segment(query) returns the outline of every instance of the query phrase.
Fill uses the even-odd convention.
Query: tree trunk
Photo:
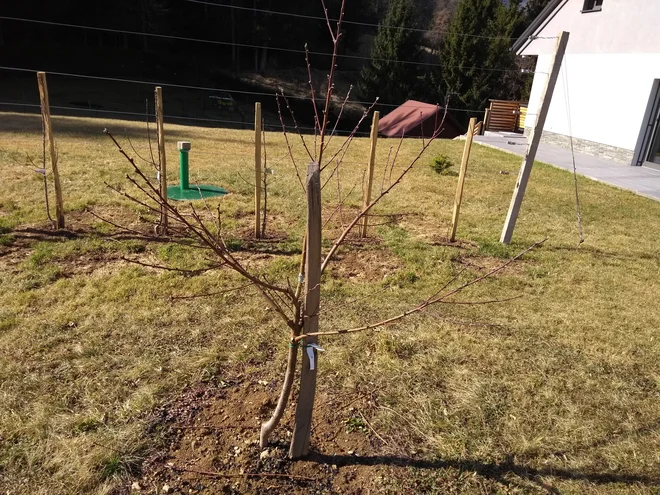
[[[298,350],[297,346],[292,344],[289,349],[286,372],[284,381],[278,403],[269,421],[262,424],[260,436],[260,447],[265,448],[268,444],[269,436],[279,423],[285,411],[291,391],[294,380],[297,361]]]

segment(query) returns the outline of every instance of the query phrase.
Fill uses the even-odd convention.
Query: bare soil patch
[[[353,249],[349,250],[339,250],[330,266],[332,271],[333,276],[342,279],[347,279],[356,282],[375,282],[384,280],[386,276],[391,275],[404,266],[403,262],[396,256],[390,252],[384,249],[374,250],[364,249],[356,250]]]
[[[354,494],[365,493],[365,486],[375,487],[374,478],[387,475],[390,467],[374,462],[351,462],[362,458],[373,459],[383,453],[381,441],[367,429],[366,423],[359,422],[357,427],[346,421],[358,405],[366,412],[370,406],[367,397],[342,397],[340,402],[331,400],[323,393],[318,394],[315,409],[315,422],[312,433],[312,451],[307,459],[295,462],[288,459],[288,444],[290,440],[293,408],[290,408],[267,449],[261,450],[258,444],[260,423],[270,415],[279,385],[275,380],[262,380],[257,376],[238,375],[235,379],[213,385],[199,384],[188,389],[177,399],[160,410],[155,419],[153,430],[162,430],[168,440],[164,449],[146,462],[141,479],[128,481],[117,493],[202,493],[289,493],[296,494],[319,493],[337,493]]]

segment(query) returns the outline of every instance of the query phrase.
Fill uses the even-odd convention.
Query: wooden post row
[[[469,125],[466,136],[466,140],[463,153],[459,177],[455,199],[452,221],[452,228],[450,238],[450,242],[454,242],[457,229],[458,221],[462,199],[464,185],[471,148],[476,122],[476,118],[470,118]]]
[[[58,166],[58,157],[56,152],[49,105],[49,98],[46,75],[44,72],[38,72],[37,77],[40,96],[42,117],[44,126],[45,138],[48,142],[55,192],[56,206],[55,224],[57,229],[63,229],[65,225],[63,206],[63,201],[61,185]]]
[[[160,193],[162,198],[163,204],[161,204],[160,212],[159,235],[166,235],[168,228],[168,217],[167,204],[168,200],[167,181],[166,150],[165,144],[164,127],[163,104],[162,87],[155,87],[155,107],[157,127],[157,138],[159,161],[159,168],[158,166]]]
[[[375,164],[375,159],[378,133],[379,119],[379,111],[375,111],[373,117],[370,139],[370,154],[368,172],[367,184],[364,196],[363,206],[363,210],[367,208],[371,201],[371,195],[373,183],[373,179]],[[365,215],[362,222],[360,236],[363,238],[367,236],[368,220],[368,215]]]
[[[308,165],[306,189],[307,193],[307,238],[305,281],[304,326],[304,334],[314,333],[318,331],[320,296],[321,264],[321,197],[320,170],[318,162],[313,162]],[[300,388],[296,411],[294,428],[289,455],[293,459],[297,459],[306,455],[309,449],[313,407],[316,388],[316,375],[318,367],[318,352],[312,346],[318,343],[318,337],[313,336],[304,338],[304,342]],[[309,353],[314,357],[314,365],[312,370]]]
[[[537,113],[537,119],[529,137],[528,148],[521,167],[501,236],[500,242],[506,244],[510,243],[531,172],[551,101],[569,38],[569,32],[562,32],[557,41],[555,54],[551,63],[551,69],[542,94],[540,107]]]
[[[254,126],[255,130],[255,208],[255,224],[254,228],[255,238],[260,239],[262,234],[261,231],[260,217],[261,209],[261,187],[262,175],[261,152],[262,133],[261,106],[261,102],[255,102],[255,122]]]

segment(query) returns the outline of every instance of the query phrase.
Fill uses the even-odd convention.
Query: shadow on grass
[[[312,451],[306,460],[326,465],[349,466],[369,466],[382,465],[434,470],[446,468],[451,468],[463,471],[474,472],[481,476],[508,484],[506,476],[512,474],[540,485],[552,493],[560,493],[556,489],[542,482],[539,478],[548,477],[602,484],[618,483],[660,486],[660,480],[641,475],[604,473],[552,468],[534,468],[509,461],[498,463],[490,463],[477,460],[421,460],[400,456],[364,456],[342,455],[328,455]]]

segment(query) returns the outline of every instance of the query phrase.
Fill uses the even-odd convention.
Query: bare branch
[[[369,108],[364,111],[362,116],[349,134],[346,139],[332,157],[328,161],[328,162],[321,166],[321,172],[331,163],[335,160],[335,159],[344,149],[344,148],[348,149],[361,124],[377,103],[379,98],[376,98]],[[344,150],[344,156],[346,152]],[[328,147],[326,146],[324,149]]]
[[[358,184],[354,184],[350,190],[333,211],[329,217],[327,218],[322,227],[322,229],[324,229],[336,213],[341,209],[343,205],[354,190]],[[341,223],[342,225],[342,229],[343,227],[343,219]]]
[[[369,205],[359,212],[335,242],[326,256],[321,267],[322,274],[335,253],[352,229],[368,211],[396,186],[414,166],[439,133],[439,131],[435,133],[418,154],[411,162],[401,173],[394,183],[391,184],[374,199]]]
[[[336,36],[331,26],[328,10],[325,4],[325,0],[321,0],[328,28],[331,38],[336,45],[337,41],[337,36],[339,35],[340,25],[343,15],[343,8],[340,16],[338,25],[337,30],[337,34]],[[333,63],[335,58],[333,57]]]
[[[345,107],[348,101],[351,92],[353,88],[353,85],[350,85],[346,95],[340,107],[340,110],[326,144],[326,150],[330,143],[330,142],[335,134],[337,126],[340,121]]]
[[[280,96],[284,99],[287,109],[288,109],[294,124],[294,127],[309,157],[313,162],[314,158],[307,145],[305,141],[302,133],[300,132],[298,124],[293,111],[286,96],[285,95],[283,90],[281,88]]]
[[[281,107],[279,99],[279,95],[276,94],[276,99],[278,111],[278,114],[282,128],[283,133],[287,147],[288,153],[295,170],[298,180],[304,192],[305,192],[305,186],[302,179],[297,165],[294,157],[291,145],[289,141],[281,110]]]
[[[307,67],[308,75],[308,83],[310,87],[311,95],[311,99],[313,107],[314,112],[315,124],[315,136],[317,128],[320,132],[320,123],[318,111],[316,103],[315,92],[312,79],[311,66],[309,60],[309,52],[307,42],[304,46],[305,50],[305,58]]]
[[[490,271],[486,274],[466,283],[444,295],[431,299],[427,299],[419,305],[400,314],[381,321],[354,328],[342,330],[334,331],[317,332],[299,336],[294,339],[298,342],[307,336],[322,336],[354,333],[373,329],[389,325],[413,314],[420,312],[429,306],[441,302],[445,299],[497,273],[505,268],[531,250],[545,242],[547,238],[533,244],[529,247],[517,255],[498,267]],[[499,300],[493,302],[500,302]]]
[[[333,41],[333,52],[330,72],[328,76],[328,86],[326,94],[325,104],[323,114],[323,122],[320,133],[320,143],[318,155],[316,160],[321,166],[325,145],[326,130],[332,94],[334,89],[334,75],[335,75],[338,47],[338,42],[341,36],[341,28],[344,15],[344,10],[345,2],[342,1],[336,30],[336,34],[333,34],[330,25],[327,9],[323,0],[322,1],[328,25]]]
[[[189,276],[199,275],[200,274],[219,267],[220,266],[215,266],[202,269],[192,270],[169,267],[162,265],[148,263],[133,259],[122,257],[121,259],[124,261],[148,268],[152,268],[161,270],[177,272],[185,274]]]
[[[214,296],[228,293],[244,289],[250,287],[255,284],[251,282],[246,284],[236,287],[219,291],[212,292],[193,295],[183,296],[170,296],[170,301],[181,300],[185,300],[204,297],[210,297]]]

